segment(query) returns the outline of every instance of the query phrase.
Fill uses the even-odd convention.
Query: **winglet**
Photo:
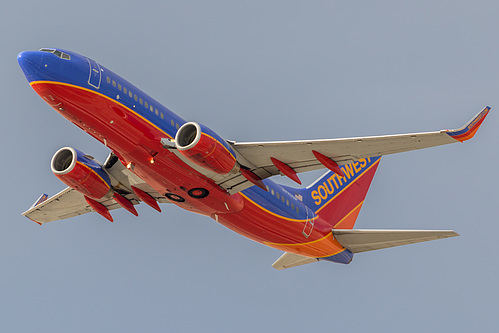
[[[453,138],[458,141],[463,142],[472,138],[475,134],[489,112],[491,108],[487,106],[464,126],[461,128],[453,130],[445,130],[446,133]]]
[[[30,208],[30,209],[33,208],[42,203],[48,199],[48,195],[44,193],[40,195],[40,196]]]

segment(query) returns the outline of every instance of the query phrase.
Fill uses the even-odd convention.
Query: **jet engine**
[[[70,187],[93,199],[100,199],[111,191],[111,181],[109,176],[99,163],[95,161],[93,157],[75,149],[70,147],[65,147],[58,150],[54,155],[51,161],[51,168],[53,173],[63,182]]]
[[[180,153],[191,161],[205,168],[213,171],[219,174],[226,174],[236,169],[238,165],[236,160],[235,153],[228,143],[207,127],[194,122],[189,122],[181,126],[177,132],[175,139],[176,147]]]

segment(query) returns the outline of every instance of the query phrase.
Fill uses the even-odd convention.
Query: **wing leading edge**
[[[276,159],[290,167],[294,172],[298,173],[320,169],[326,167],[315,157],[313,150],[330,158],[339,165],[343,165],[356,161],[361,158],[366,158],[416,150],[469,140],[473,137],[489,112],[491,107],[486,107],[460,129],[392,135],[316,140],[282,141],[256,142],[230,142],[237,153],[238,161],[262,179],[282,173],[270,158]],[[228,189],[230,193],[238,192],[251,185],[241,174],[235,174],[216,181],[221,186]]]

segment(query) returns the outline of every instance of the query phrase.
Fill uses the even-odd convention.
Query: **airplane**
[[[258,142],[240,142],[226,140],[204,125],[183,119],[126,80],[92,59],[67,50],[44,47],[38,51],[25,51],[18,54],[18,62],[30,85],[45,102],[72,123],[109,148],[111,152],[102,165],[92,156],[71,147],[60,148],[51,159],[51,171],[68,187],[50,198],[45,193],[23,215],[39,224],[95,212],[112,222],[111,210],[123,208],[137,217],[136,205],[143,202],[161,213],[160,203],[172,203],[186,210],[208,216],[233,231],[255,241],[285,252],[272,266],[278,270],[320,261],[349,264],[356,253],[457,236],[453,230],[399,230],[353,229],[380,160],[380,156],[465,141],[472,138],[490,111],[487,106],[460,129],[429,132],[337,139]],[[299,173],[326,168],[326,173],[310,186],[297,188],[278,184],[268,178],[277,175],[285,176],[301,185]]]

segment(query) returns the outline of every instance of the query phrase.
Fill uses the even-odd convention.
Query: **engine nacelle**
[[[53,173],[63,182],[70,187],[80,192],[86,196],[95,199],[100,199],[111,191],[111,181],[109,176],[99,163],[95,161],[93,157],[85,154],[71,147],[65,147],[58,150],[54,155],[51,161],[51,168]]]
[[[194,122],[189,122],[181,126],[176,135],[175,140],[176,146],[181,154],[193,162],[205,168],[220,174],[227,174],[236,168],[237,164],[235,153],[228,143],[207,127]]]

